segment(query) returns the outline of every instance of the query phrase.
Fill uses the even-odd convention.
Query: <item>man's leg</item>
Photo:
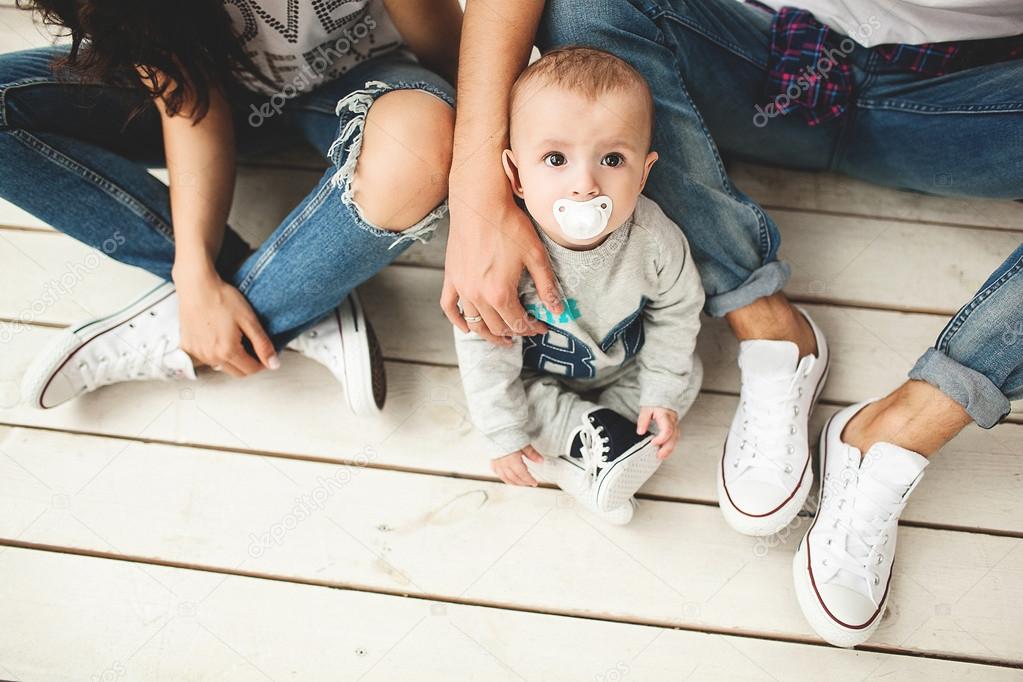
[[[734,186],[726,174],[714,137],[719,134],[735,138],[737,128],[756,138],[757,153],[785,158],[789,165],[805,168],[827,168],[842,129],[836,121],[811,129],[797,119],[759,119],[769,49],[770,15],[759,9],[729,0],[656,0],[583,5],[557,0],[548,3],[538,39],[542,49],[567,44],[584,44],[607,50],[630,62],[649,82],[655,99],[656,119],[653,146],[661,156],[644,191],[686,232],[707,294],[706,312],[727,318],[740,340],[742,384],[738,406],[718,470],[720,507],[732,527],[747,534],[771,534],[785,526],[800,509],[811,485],[808,416],[824,384],[828,368],[827,348],[822,334],[803,313],[794,309],[780,292],[788,277],[788,266],[778,261],[779,231],[764,210]]]
[[[1022,243],[988,279],[972,299],[949,321],[932,348],[926,351],[909,373],[910,380],[881,400],[866,406],[846,426],[843,439],[864,453],[877,442],[890,442],[928,457],[935,453],[971,421],[989,429],[1010,411],[1010,401],[1023,397],[1023,250]]]

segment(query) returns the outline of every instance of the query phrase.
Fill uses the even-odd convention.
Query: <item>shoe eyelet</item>
[[[795,449],[793,445],[788,445],[787,448],[787,454],[791,455],[795,453]]]
[[[790,427],[789,431],[790,435],[796,435],[797,431],[795,424],[791,424]]]
[[[885,545],[887,544],[889,540],[889,536],[886,534],[884,534],[883,537],[882,544]]]
[[[309,332],[309,336],[312,338],[316,338],[318,336],[318,332],[315,330],[313,330]]]
[[[831,546],[832,544],[832,538],[828,538],[826,541],[826,546]]]
[[[879,585],[880,579],[878,575],[874,575],[873,582],[873,583],[875,586]]]
[[[798,416],[800,414],[800,410],[798,405],[794,406],[793,407],[793,412],[794,416]]]
[[[879,565],[883,563],[884,558],[882,554],[878,554],[877,557],[876,563]]]
[[[804,391],[802,387],[798,387],[798,390],[797,395],[800,397],[802,397],[804,393]]]
[[[821,565],[826,567],[827,565],[828,567],[828,560],[827,558],[823,558],[821,561]]]
[[[155,317],[157,313],[153,310],[151,310],[148,313],[150,317]]]
[[[135,324],[133,323],[129,323],[128,326],[129,328],[133,329],[135,328]]]
[[[83,362],[77,365],[77,369],[82,370],[84,370],[85,369],[87,365]]]
[[[786,464],[784,468],[785,473],[790,473],[792,472],[792,468],[791,465],[787,464]]]

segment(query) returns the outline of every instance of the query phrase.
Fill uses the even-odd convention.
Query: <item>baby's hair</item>
[[[583,46],[566,46],[548,52],[521,73],[512,88],[510,107],[512,112],[517,111],[517,101],[525,87],[531,84],[558,86],[578,93],[593,97],[609,92],[636,90],[646,101],[650,117],[650,139],[652,139],[654,122],[654,107],[652,95],[646,79],[626,61],[606,51]]]

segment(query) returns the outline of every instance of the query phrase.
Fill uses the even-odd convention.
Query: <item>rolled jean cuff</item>
[[[776,293],[782,289],[790,277],[790,267],[785,261],[773,261],[763,265],[753,272],[746,280],[733,290],[719,294],[708,296],[705,305],[705,312],[712,317],[722,317],[728,313],[748,305],[756,300]]]
[[[983,428],[990,429],[1010,412],[1011,406],[1009,400],[995,384],[982,373],[965,366],[934,348],[930,348],[920,358],[908,374],[910,379],[925,381],[934,386],[962,406],[974,421]]]

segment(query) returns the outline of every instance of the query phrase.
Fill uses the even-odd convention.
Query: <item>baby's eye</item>
[[[553,167],[559,167],[565,165],[567,161],[564,155],[559,152],[550,152],[544,156],[544,161],[546,165]]]
[[[624,157],[618,153],[611,153],[604,156],[601,162],[602,164],[613,168],[623,165],[625,161]]]

